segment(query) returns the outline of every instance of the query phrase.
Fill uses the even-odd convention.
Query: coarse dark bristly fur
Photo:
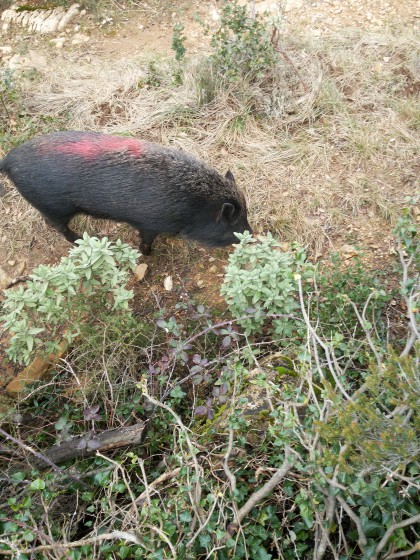
[[[63,234],[68,241],[73,242],[81,236],[68,228],[68,223],[75,214],[80,213],[127,223],[139,230],[141,237],[140,250],[149,255],[153,239],[160,233],[180,234],[184,237],[213,247],[224,246],[237,242],[234,232],[252,231],[247,219],[247,210],[245,198],[229,170],[224,177],[209,166],[184,152],[131,138],[106,135],[101,133],[68,131],[53,133],[36,138],[11,150],[0,163],[0,170],[10,178],[23,197],[42,213],[47,222]]]

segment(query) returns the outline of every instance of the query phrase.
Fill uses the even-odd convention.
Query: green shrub
[[[35,269],[25,287],[20,286],[16,289],[7,291],[5,300],[2,305],[4,312],[0,319],[3,323],[3,329],[12,335],[10,346],[6,352],[9,358],[15,362],[28,364],[36,349],[41,349],[47,353],[56,350],[59,336],[70,342],[80,334],[81,323],[92,320],[96,313],[103,313],[105,309],[110,313],[119,312],[126,313],[129,308],[129,300],[133,297],[133,293],[125,288],[129,278],[129,271],[134,269],[139,253],[120,241],[113,244],[105,238],[100,240],[84,234],[83,239],[76,242],[77,246],[71,249],[68,257],[62,258],[59,264],[54,266],[42,265]],[[52,342],[40,336],[45,333]]]
[[[250,79],[261,78],[271,71],[278,61],[278,57],[271,41],[266,22],[257,15],[252,17],[247,14],[247,5],[241,6],[236,1],[226,2],[222,11],[219,29],[212,35],[211,46],[213,50],[211,58],[221,75],[225,76],[230,81],[235,81],[247,75]]]
[[[249,234],[238,235],[240,242],[229,258],[221,291],[233,316],[237,318],[250,315],[239,322],[247,335],[261,332],[267,314],[273,315],[280,314],[289,315],[294,313],[299,307],[297,300],[297,287],[296,276],[300,275],[305,279],[311,278],[314,269],[306,260],[306,254],[302,248],[296,247],[294,251],[288,252],[282,252],[277,241],[269,234],[258,242]],[[291,317],[282,317],[273,319],[274,332],[281,336],[290,337],[301,329],[301,322]]]

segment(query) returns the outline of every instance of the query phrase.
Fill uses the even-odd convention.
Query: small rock
[[[205,287],[204,286],[204,281],[202,279],[198,279],[196,283],[199,288]]]
[[[164,287],[166,291],[172,291],[173,287],[173,283],[172,276],[167,276],[164,281]]]
[[[302,8],[303,4],[303,0],[287,0],[286,3],[284,10],[286,12],[288,12],[292,10],[296,10]]]
[[[89,41],[89,37],[86,35],[82,33],[76,33],[71,41],[72,45],[78,45]]]
[[[4,55],[6,54],[10,54],[12,51],[12,47],[8,46],[0,46],[0,53]]]
[[[12,267],[15,266],[16,262],[15,260],[9,260],[7,264]]]
[[[358,252],[354,246],[348,245],[346,244],[342,246],[341,251],[345,259],[349,259],[358,255]]]
[[[79,12],[79,4],[76,3],[71,6],[70,7],[60,21],[58,25],[58,29],[59,31],[64,29],[68,24]]]
[[[65,42],[67,39],[66,37],[56,37],[58,38],[54,38],[49,41],[59,49],[63,48],[63,46]]]
[[[210,16],[213,21],[219,21],[220,19],[220,15],[218,11],[215,7],[212,7],[210,11]]]
[[[8,10],[4,10],[1,16],[1,20],[7,23],[7,22],[11,22],[15,20],[17,14],[16,9],[6,9]]]
[[[146,274],[148,267],[149,266],[145,263],[142,263],[138,265],[135,270],[135,274],[138,280],[141,281],[143,280]]]
[[[12,280],[2,268],[0,266],[0,289],[5,289],[6,287]]]
[[[213,265],[213,266],[209,268],[208,272],[211,273],[216,273],[218,271],[217,266]]]

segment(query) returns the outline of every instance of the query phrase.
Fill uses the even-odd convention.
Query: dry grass
[[[36,85],[32,83],[26,92],[25,105],[29,113],[39,113],[53,117],[69,116],[68,128],[96,130],[134,135],[186,150],[210,162],[221,171],[231,168],[248,197],[252,224],[260,231],[271,230],[287,241],[297,240],[306,243],[319,253],[334,240],[347,241],[346,230],[359,230],[356,241],[363,241],[364,228],[377,227],[381,236],[397,213],[404,196],[413,191],[418,143],[419,110],[416,95],[419,88],[419,64],[418,45],[412,36],[372,35],[351,35],[312,41],[300,39],[283,46],[293,60],[306,86],[305,90],[292,66],[282,58],[269,83],[250,84],[245,81],[230,87],[219,80],[201,60],[191,61],[185,72],[183,85],[173,86],[171,66],[163,61],[127,59],[110,64],[101,62],[66,66],[62,62]],[[31,216],[25,215],[26,228]]]

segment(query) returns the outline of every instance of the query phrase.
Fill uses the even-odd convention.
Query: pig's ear
[[[235,179],[233,173],[229,170],[228,170],[225,175],[225,178],[234,183],[235,183]]]
[[[230,203],[224,203],[219,214],[218,215],[216,221],[218,224],[220,221],[224,221],[229,223],[233,221],[233,219],[236,210],[234,205]]]

